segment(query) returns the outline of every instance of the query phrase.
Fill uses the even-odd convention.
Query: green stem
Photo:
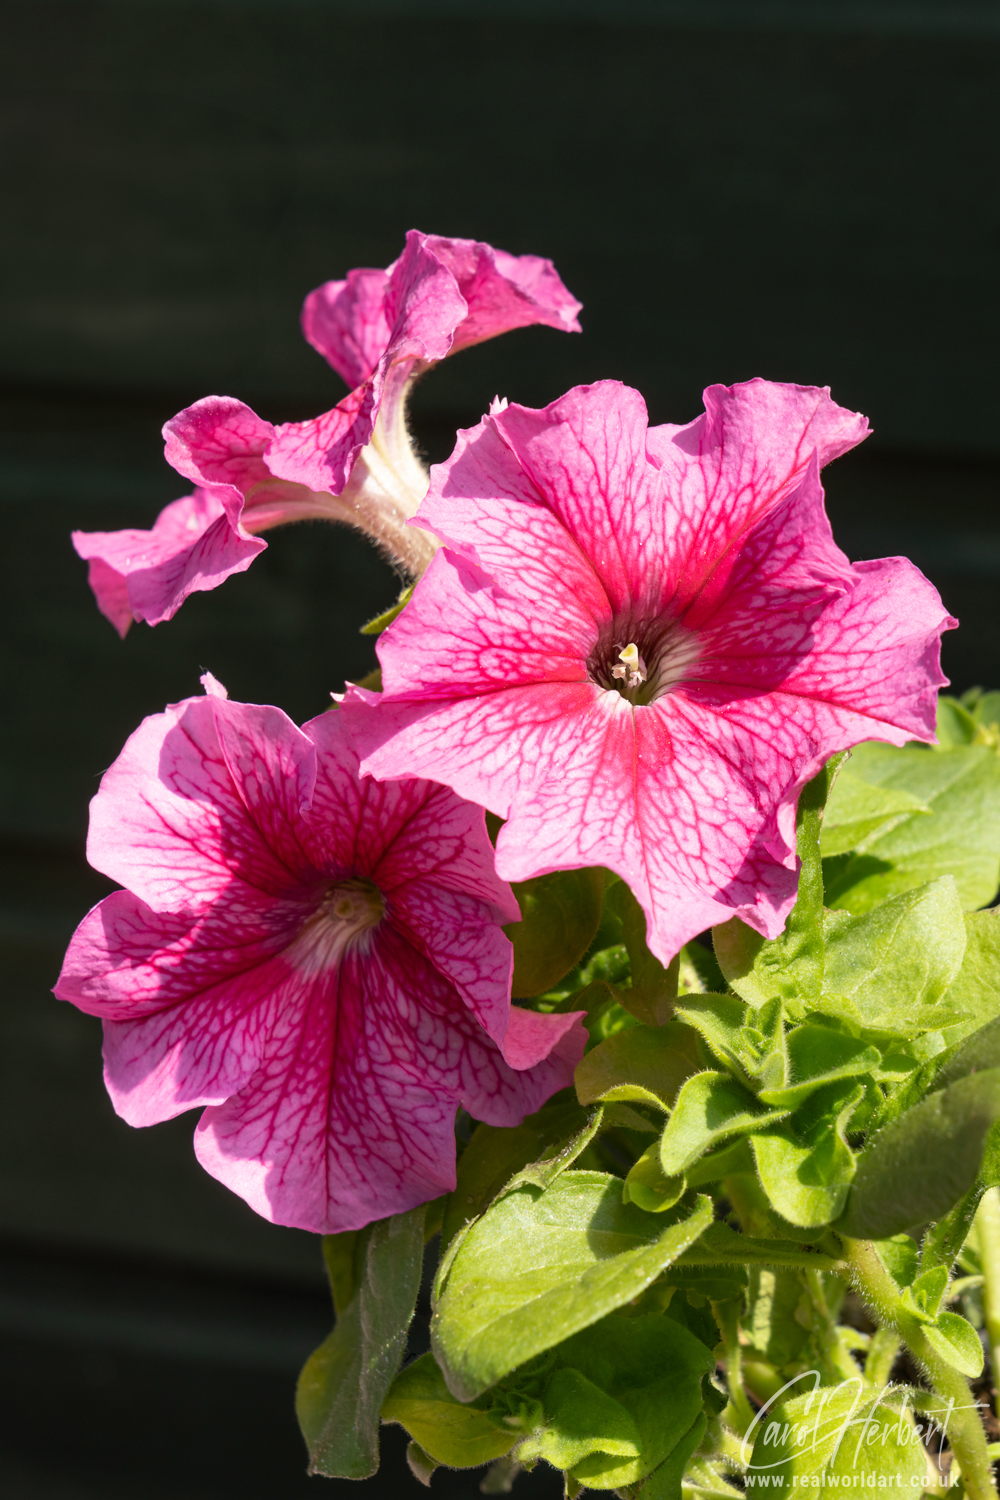
[[[750,1431],[754,1421],[754,1414],[744,1389],[741,1365],[741,1347],[739,1341],[739,1317],[742,1304],[734,1299],[712,1303],[712,1309],[721,1332],[725,1349],[726,1376],[732,1416],[744,1436]]]
[[[931,1347],[918,1320],[903,1307],[898,1288],[871,1242],[844,1237],[842,1242],[847,1266],[858,1290],[876,1312],[881,1322],[893,1328],[901,1337],[928,1373],[936,1393],[946,1405],[947,1414],[943,1420],[952,1450],[960,1466],[967,1494],[974,1500],[998,1500],[987,1449],[985,1434],[974,1398],[967,1381]]]
[[[983,1306],[991,1353],[991,1369],[996,1407],[1000,1413],[1000,1313],[1000,1191],[995,1187],[985,1192],[980,1203],[977,1218],[983,1277]]]
[[[889,1325],[882,1325],[873,1335],[867,1354],[865,1365],[865,1378],[878,1388],[887,1386],[901,1346],[901,1338]]]
[[[820,1335],[819,1350],[835,1380],[858,1380],[858,1367],[841,1339],[837,1323],[830,1310],[825,1289],[818,1270],[808,1269],[801,1273],[814,1311]]]

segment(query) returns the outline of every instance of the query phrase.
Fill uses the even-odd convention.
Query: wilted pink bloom
[[[150,532],[74,533],[74,547],[91,562],[89,576],[101,610],[124,636],[133,618],[155,624],[171,617],[190,592],[213,588],[231,573],[245,570],[265,545],[258,533],[291,520],[323,518],[355,525],[370,535],[407,574],[419,576],[437,548],[428,532],[406,527],[427,488],[427,472],[413,449],[406,426],[406,399],[413,380],[447,355],[514,328],[538,323],[577,332],[579,304],[566,290],[550,262],[533,256],[516,257],[481,243],[409,232],[402,256],[386,270],[353,270],[344,281],[326,283],[307,297],[302,318],[304,335],[353,389],[334,409],[312,420],[276,428],[232,397],[207,397],[165,425],[167,461],[200,488],[194,495],[165,509]]]
[[[328,712],[299,730],[279,709],[229,703],[208,677],[208,693],[144,721],[106,775],[91,808],[90,862],[125,886],[88,913],[71,942],[55,993],[105,1020],[106,1082],[117,1112],[133,1125],[147,1125],[205,1105],[194,1139],[201,1164],[270,1220],[321,1232],[347,1230],[435,1197],[455,1186],[454,1117],[459,1104],[491,1125],[513,1125],[569,1082],[586,1040],[576,1016],[538,1014],[510,1006],[511,948],[499,925],[520,915],[508,887],[496,877],[482,811],[427,780],[381,784],[361,776],[341,711]]]
[[[451,460],[437,468],[417,519],[445,542],[407,607],[379,642],[385,695],[352,692],[349,702],[380,703],[352,724],[364,771],[380,777],[431,775],[507,819],[497,845],[497,869],[508,880],[586,864],[608,866],[626,879],[647,912],[650,947],[665,962],[697,932],[736,915],[767,937],[778,934],[795,897],[794,815],[798,793],[831,753],[870,738],[896,743],[933,737],[941,630],[954,626],[932,585],[904,558],[851,564],[831,539],[818,469],[867,435],[866,420],[833,404],[827,391],[757,381],[705,391],[706,413],[688,425],[650,428],[640,395],[613,381],[574,390],[542,411],[502,406],[461,437]]]

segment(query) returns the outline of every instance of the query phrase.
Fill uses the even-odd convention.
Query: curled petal
[[[112,532],[74,532],[71,537],[77,554],[90,562],[89,581],[102,611],[123,637],[134,619],[154,625],[171,618],[189,594],[213,589],[227,577],[246,570],[267,543],[246,533],[240,525],[243,498],[234,489],[220,486],[199,490],[165,507],[149,531],[131,529]]]

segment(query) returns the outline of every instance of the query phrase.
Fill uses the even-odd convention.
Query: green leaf
[[[697,941],[691,941],[679,953],[678,993],[682,995],[693,993],[720,993],[725,990],[726,984],[714,953]]]
[[[937,702],[936,731],[940,749],[946,749],[969,744],[975,741],[978,726],[975,716],[964,703],[948,695],[940,694]]]
[[[671,1105],[683,1081],[701,1067],[695,1034],[677,1019],[655,1028],[637,1026],[613,1035],[586,1054],[577,1067],[575,1075],[577,1094],[582,1104],[604,1101],[651,1103],[663,1110]]]
[[[832,1222],[842,1211],[855,1168],[855,1159],[845,1139],[846,1126],[864,1092],[864,1086],[847,1081],[818,1088],[791,1117],[765,1134],[752,1136],[751,1143],[762,1186],[776,1211],[792,1224],[804,1228],[817,1227]]]
[[[512,886],[523,920],[503,928],[514,947],[513,997],[531,997],[550,989],[577,964],[592,942],[600,922],[604,888],[603,872],[598,867],[551,873]]]
[[[986,911],[967,913],[965,918],[967,942],[962,964],[956,977],[947,992],[946,1001],[949,1010],[964,1019],[948,1023],[945,1032],[946,1041],[953,1043],[1000,1015],[1000,910],[994,908]]]
[[[935,1321],[949,1278],[948,1268],[942,1265],[937,1265],[919,1275],[913,1282],[904,1289],[903,1298],[904,1305],[923,1323],[929,1323]]]
[[[647,1212],[658,1213],[673,1207],[685,1193],[687,1184],[683,1175],[665,1176],[660,1163],[659,1143],[648,1147],[631,1168],[626,1178],[623,1193],[623,1202],[632,1203]]]
[[[545,1391],[545,1424],[540,1430],[522,1443],[517,1456],[523,1464],[542,1458],[557,1469],[570,1470],[594,1453],[625,1460],[639,1458],[641,1451],[639,1431],[632,1417],[620,1403],[576,1369],[564,1368],[554,1373]]]
[[[940,1003],[960,971],[966,944],[965,923],[953,877],[947,875],[920,888],[891,897],[864,915],[828,912],[826,928],[826,982],[829,993],[846,997],[857,1009],[865,1025],[915,1032],[944,1024],[956,1017],[952,1006]]]
[[[800,867],[798,897],[780,937],[768,941],[736,918],[713,929],[713,942],[717,959],[728,984],[749,1004],[757,1006],[775,997],[797,998],[820,995],[824,986],[823,881],[820,841],[825,806],[847,753],[834,755],[800,793],[796,817],[798,854]]]
[[[714,1369],[713,1352],[674,1320],[655,1315],[628,1317],[612,1316],[572,1338],[558,1350],[558,1362],[570,1366],[618,1402],[630,1418],[638,1440],[638,1453],[632,1457],[598,1449],[574,1463],[571,1475],[591,1489],[608,1490],[639,1482],[680,1444],[703,1409],[702,1379]],[[544,1400],[548,1410],[549,1392]]]
[[[956,1313],[944,1312],[939,1315],[935,1324],[923,1328],[924,1336],[939,1355],[966,1377],[975,1379],[981,1374],[984,1366],[984,1352],[979,1336],[967,1320]]]
[[[426,1487],[430,1486],[431,1479],[438,1466],[435,1460],[428,1454],[414,1441],[410,1441],[407,1446],[406,1453],[407,1466],[415,1478]]]
[[[839,1262],[828,1255],[798,1246],[783,1238],[766,1239],[753,1237],[739,1233],[722,1222],[714,1222],[704,1232],[695,1244],[682,1255],[677,1264],[682,1268],[713,1265],[766,1266],[773,1268],[789,1267],[822,1270],[835,1270]]]
[[[422,1266],[424,1206],[375,1223],[359,1232],[356,1252],[357,1290],[338,1316],[334,1330],[307,1361],[300,1374],[296,1395],[296,1412],[309,1452],[309,1473],[338,1478],[365,1479],[378,1469],[378,1422],[383,1400],[399,1366],[416,1302]]]
[[[709,1071],[692,1076],[682,1086],[660,1142],[660,1162],[667,1177],[679,1174],[714,1146],[731,1137],[760,1130],[783,1118],[789,1111],[768,1109],[728,1074]]]
[[[712,995],[691,995],[684,997],[684,1006],[677,1006],[676,1018],[696,1030],[719,1060],[744,1081],[748,1081],[746,1046],[744,1026],[750,1013],[744,1002],[734,996]]]
[[[794,1317],[803,1293],[802,1280],[793,1272],[754,1267],[750,1274],[748,1298],[749,1311],[745,1323],[752,1344],[761,1355],[779,1367],[789,1364],[800,1352],[808,1338],[808,1330]]]
[[[487,1414],[493,1399],[488,1396],[468,1404],[461,1403],[451,1394],[432,1355],[427,1352],[396,1376],[382,1407],[382,1421],[400,1424],[435,1462],[454,1468],[477,1467],[507,1453],[518,1440],[520,1433],[498,1429]]]
[[[766,1408],[757,1414],[752,1453],[747,1475],[747,1496],[766,1488],[790,1497],[807,1486],[827,1495],[842,1488],[889,1489],[894,1493],[919,1496],[926,1484],[926,1459],[911,1418],[899,1398],[892,1405],[884,1396],[860,1393],[860,1381],[822,1388]]]
[[[580,1131],[587,1123],[587,1112],[579,1106],[571,1103],[548,1105],[513,1128],[478,1125],[459,1161],[455,1190],[446,1199],[441,1233],[443,1250],[466,1222],[477,1217],[518,1171],[540,1158],[547,1149]]]
[[[821,851],[824,858],[854,851],[864,851],[868,840],[888,832],[910,815],[928,815],[932,810],[909,791],[876,785],[862,780],[848,767],[838,778],[825,812],[821,840]]]
[[[352,1300],[358,1288],[364,1267],[357,1262],[363,1259],[366,1242],[363,1231],[347,1231],[343,1233],[323,1236],[322,1248],[336,1315],[340,1316]]]
[[[786,1039],[789,1079],[786,1087],[759,1090],[759,1100],[778,1109],[792,1110],[796,1108],[818,1087],[827,1083],[872,1073],[882,1063],[881,1055],[877,1049],[849,1036],[825,1026],[806,1024],[789,1031]]]
[[[881,1240],[944,1216],[973,1185],[979,1172],[990,1127],[1000,1118],[1000,1069],[992,1069],[964,1077],[930,1095],[877,1133],[857,1160],[857,1171],[844,1214],[835,1227],[849,1237]]]
[[[908,1234],[901,1233],[879,1241],[874,1241],[877,1252],[898,1285],[902,1287],[910,1284],[916,1277],[919,1264],[920,1254],[918,1245]]]
[[[370,620],[360,628],[360,634],[370,636],[377,636],[384,632],[402,611],[412,597],[415,584],[410,584],[403,588],[395,604]]]
[[[436,1290],[431,1343],[451,1390],[461,1399],[472,1399],[526,1361],[557,1344],[639,1294],[704,1231],[713,1218],[711,1200],[702,1197],[688,1216],[664,1226],[662,1218],[622,1203],[622,1181],[602,1173],[569,1170],[543,1191],[529,1184],[505,1195],[464,1232],[454,1257]]]
[[[916,746],[897,748],[868,742],[852,751],[851,775],[886,790],[907,792],[932,810],[930,816],[914,813],[892,828],[865,841],[864,850],[839,861],[827,884],[827,901],[830,906],[861,913],[887,898],[947,874],[955,876],[961,905],[968,911],[991,903],[1000,884],[1000,758],[993,747],[976,743],[935,751]]]
[[[625,883],[620,880],[607,891],[606,903],[621,922],[622,937],[630,959],[631,987],[617,991],[620,1002],[646,1026],[657,1027],[670,1019],[678,991],[678,957],[666,969],[650,951],[646,942],[647,925],[645,915],[637,899]]]
[[[682,1481],[688,1464],[704,1438],[707,1425],[706,1415],[701,1414],[679,1441],[666,1459],[649,1477],[643,1485],[641,1491],[642,1500],[682,1500]]]

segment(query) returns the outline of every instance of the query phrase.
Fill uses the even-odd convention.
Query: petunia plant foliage
[[[166,457],[195,487],[148,530],[74,536],[101,609],[118,630],[169,620],[187,596],[250,566],[271,526],[318,517],[359,527],[398,567],[403,593],[372,623],[380,666],[361,684],[317,684],[317,716],[300,728],[278,707],[235,702],[208,672],[203,691],[143,721],[105,776],[92,806],[89,859],[122,886],[85,917],[71,943],[55,993],[104,1020],[107,1089],[122,1118],[146,1126],[198,1107],[197,1159],[266,1219],[314,1232],[329,1275],[336,1321],[299,1379],[297,1408],[313,1475],[362,1480],[377,1471],[381,1423],[405,1428],[411,1472],[431,1487],[438,1468],[478,1470],[485,1493],[509,1490],[523,1469],[548,1472],[553,1493],[710,1500],[768,1488],[864,1488],[995,1500],[992,1389],[1000,1347],[1000,810],[1000,692],[941,696],[940,636],[955,625],[930,582],[905,558],[850,562],[832,539],[820,471],[867,436],[867,423],[822,390],[759,380],[705,391],[703,412],[683,425],[650,425],[642,395],[612,380],[570,390],[539,411],[500,399],[429,473],[408,434],[405,403],[413,381],[467,346],[531,323],[576,332],[579,306],[547,260],[412,231],[391,267],[353,270],[307,297],[302,330],[351,391],[319,418],[276,428],[233,397],[207,397],[165,424]]]

